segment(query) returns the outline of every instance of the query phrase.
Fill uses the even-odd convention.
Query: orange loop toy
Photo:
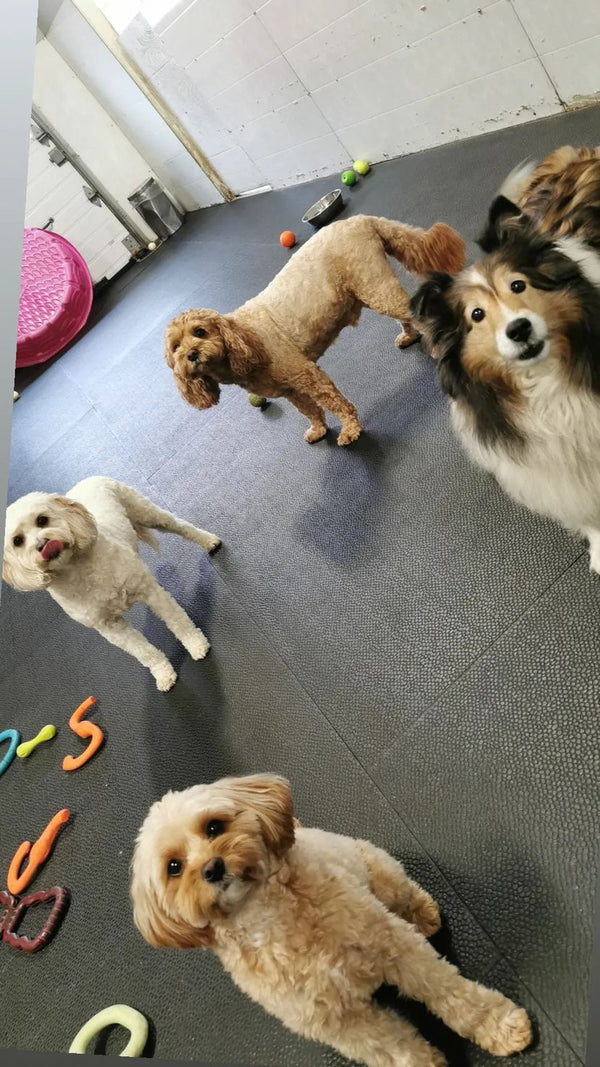
[[[72,771],[80,768],[94,756],[104,741],[103,731],[96,725],[88,721],[81,721],[86,713],[96,702],[94,697],[88,697],[74,712],[69,721],[69,728],[81,738],[90,738],[87,748],[78,757],[66,756],[63,760],[62,767],[63,771]]]
[[[55,840],[62,826],[69,820],[70,814],[69,810],[63,808],[51,820],[36,842],[32,845],[29,841],[23,842],[18,848],[10,864],[6,883],[10,894],[16,896],[21,893],[30,883],[39,869],[47,859],[52,849]],[[22,864],[26,857],[29,857],[25,870],[21,871]]]

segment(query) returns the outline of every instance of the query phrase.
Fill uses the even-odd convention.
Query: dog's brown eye
[[[47,516],[43,515],[39,515],[36,520],[36,526],[40,528],[47,526],[49,520]]]
[[[485,311],[481,308],[477,307],[472,310],[471,315],[471,319],[476,322],[482,321],[485,317]]]
[[[223,821],[218,819],[210,821],[206,826],[205,833],[211,839],[220,835],[224,832],[225,826]]]
[[[518,294],[523,292],[526,288],[526,282],[520,279],[515,279],[510,285],[511,291]]]
[[[172,347],[172,351],[175,352],[180,348],[180,344],[179,343],[175,343]]]
[[[169,877],[177,877],[181,875],[183,867],[183,865],[181,861],[175,859],[171,859],[167,866],[167,872]]]
[[[206,335],[206,330],[202,328],[198,327],[194,328],[193,333],[194,337],[199,338],[204,338]]]
[[[21,535],[15,535],[12,542],[15,547],[19,547],[23,545],[24,541],[24,537]]]

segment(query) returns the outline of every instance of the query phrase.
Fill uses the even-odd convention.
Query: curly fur
[[[293,1031],[331,1046],[370,1067],[442,1067],[446,1060],[407,1021],[374,1005],[373,994],[381,984],[395,984],[406,996],[423,1002],[451,1028],[495,1055],[508,1055],[528,1047],[533,1034],[527,1014],[500,993],[464,978],[426,942],[440,926],[439,908],[429,894],[409,878],[401,864],[371,843],[301,826],[294,817],[290,785],[277,775],[255,775],[227,779],[167,794],[151,808],[138,835],[131,866],[131,893],[135,923],[146,940],[155,947],[212,949],[238,986]],[[217,861],[220,865],[219,877],[213,877]]]
[[[237,384],[262,397],[287,397],[311,422],[304,439],[312,443],[326,434],[324,408],[334,413],[342,422],[338,442],[342,446],[358,438],[361,429],[355,408],[316,364],[344,327],[357,324],[363,306],[401,321],[403,331],[396,343],[403,348],[419,338],[411,322],[409,298],[393,271],[386,255],[394,256],[407,270],[421,275],[435,269],[458,272],[465,263],[465,246],[457,233],[441,222],[426,231],[382,218],[360,215],[325,227],[303,246],[263,292],[227,316],[205,309],[187,311],[172,320],[165,334],[165,357],[181,395],[189,404],[202,410],[218,403],[221,384]]]
[[[72,619],[96,630],[112,643],[128,652],[151,671],[160,690],[169,690],[176,680],[176,674],[167,657],[122,617],[135,601],[142,601],[163,620],[194,659],[204,658],[209,648],[208,641],[183,610],[157,582],[138,556],[138,541],[145,541],[156,546],[153,529],[175,532],[211,552],[219,546],[219,539],[163,511],[131,488],[107,478],[93,477],[78,483],[66,497],[38,492],[22,497],[7,509],[3,561],[3,579],[21,592],[45,588]],[[55,545],[51,558],[44,558],[45,547],[50,548]]]

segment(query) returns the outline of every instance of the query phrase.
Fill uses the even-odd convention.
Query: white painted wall
[[[221,194],[217,191],[144,95],[69,0],[63,0],[54,14],[47,28],[47,40],[90,91],[126,137],[127,141],[146,162],[162,184],[187,211],[222,202]],[[147,70],[160,87],[168,69],[169,57],[158,38],[153,49],[152,44],[145,49]],[[198,138],[199,132],[193,124],[200,122],[205,104],[190,81],[189,87],[192,97],[188,102],[189,123],[185,105],[185,92],[180,92],[177,100],[179,112]],[[208,153],[215,154],[233,143],[213,121],[203,125],[201,143]],[[118,0],[117,10],[122,13],[130,10],[123,0]],[[175,71],[176,79],[185,79],[185,74]],[[133,0],[135,8],[139,0]]]
[[[600,4],[582,0],[256,0],[96,0],[121,34],[123,44],[188,126],[223,178],[238,192],[262,185],[284,186],[341,169],[359,155],[377,161],[548,115],[600,92]],[[202,203],[197,167],[183,151],[166,156],[168,133],[150,125],[149,112],[138,103],[134,122],[131,89],[123,92],[123,103],[107,104],[115,88],[104,79],[97,92],[141,151],[152,152],[152,140],[163,153],[164,175],[171,170]],[[85,48],[78,46],[70,62],[85,64]],[[66,0],[50,30],[51,35],[68,5]]]

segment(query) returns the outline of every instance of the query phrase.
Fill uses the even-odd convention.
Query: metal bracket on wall
[[[67,156],[62,150],[57,147],[53,147],[49,153],[49,158],[52,163],[59,167],[63,165],[67,160]]]
[[[163,243],[158,237],[154,243],[156,247],[150,250],[147,246],[141,248],[136,240],[129,235],[122,239],[122,243],[136,261],[138,261],[145,258],[158,248]]]
[[[32,124],[54,145],[49,158],[56,152],[58,156],[65,157],[56,165],[61,165],[67,160],[85,182],[84,193],[94,203],[104,204],[113,215],[122,225],[129,235],[137,250],[147,249],[149,242],[144,232],[131,220],[108,190],[97,180],[74,150],[63,141],[59,133],[54,127],[41,113],[35,105],[32,110]],[[87,193],[86,188],[91,195]]]
[[[96,206],[102,206],[102,199],[97,191],[84,184],[83,189],[84,194],[88,200],[88,201]]]
[[[30,127],[32,137],[42,145],[47,146],[51,144],[50,138],[46,132],[38,126],[38,124],[31,120]]]

